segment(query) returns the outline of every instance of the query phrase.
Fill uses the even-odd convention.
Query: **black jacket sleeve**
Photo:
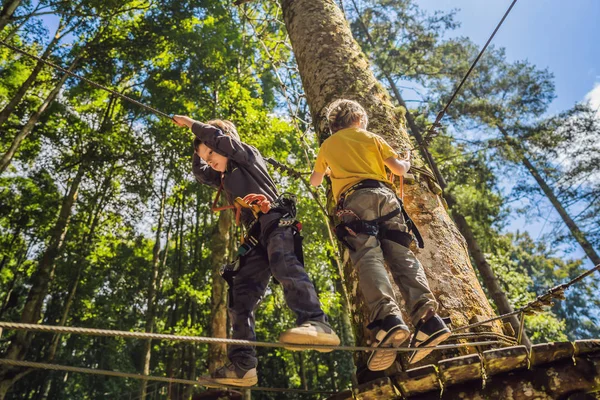
[[[218,188],[221,183],[221,173],[213,169],[198,156],[195,152],[193,156],[192,169],[193,173],[196,179],[199,183],[206,184]]]
[[[195,122],[192,126],[192,131],[196,136],[199,139],[214,151],[224,156],[229,158],[238,163],[248,165],[253,163],[255,159],[255,152],[252,147],[232,137],[226,135],[219,129],[210,125],[204,124],[200,122]]]

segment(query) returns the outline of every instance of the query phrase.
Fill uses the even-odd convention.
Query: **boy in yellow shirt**
[[[450,337],[450,330],[436,313],[438,305],[430,289],[422,266],[409,247],[414,234],[422,248],[422,240],[387,179],[385,167],[401,177],[410,169],[410,160],[399,160],[396,153],[383,138],[366,130],[369,118],[361,105],[353,101],[344,99],[333,102],[328,108],[328,120],[332,134],[321,146],[311,178],[311,185],[320,186],[326,173],[330,175],[334,197],[337,202],[337,215],[344,221],[336,227],[336,235],[349,249],[351,259],[358,272],[360,288],[370,312],[370,328],[375,330],[375,347],[398,347],[411,335],[404,322],[383,262],[387,263],[406,303],[415,331],[410,347],[433,346]],[[388,351],[373,351],[370,356],[367,365],[370,370],[376,371],[388,369],[395,361],[396,353]],[[411,353],[410,363],[418,362],[432,351],[422,350]]]

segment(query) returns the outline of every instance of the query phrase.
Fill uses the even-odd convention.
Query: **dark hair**
[[[239,135],[235,126],[231,121],[227,120],[214,119],[206,122],[207,125],[210,125],[221,130],[224,134],[233,137],[239,141],[240,139]],[[199,147],[203,143],[200,139],[196,137],[193,142],[194,152],[197,152]]]

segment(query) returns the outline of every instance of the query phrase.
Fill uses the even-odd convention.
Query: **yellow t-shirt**
[[[389,182],[385,169],[384,160],[398,155],[382,137],[363,129],[351,127],[338,131],[323,142],[317,157],[314,168],[315,172],[324,173],[328,166],[331,170],[332,189],[335,201],[338,201],[341,194],[356,183],[368,179]]]

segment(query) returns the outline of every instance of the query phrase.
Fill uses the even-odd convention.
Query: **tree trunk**
[[[227,260],[227,245],[229,241],[229,233],[232,222],[232,213],[228,211],[220,212],[220,214],[211,236],[211,256],[210,260],[212,268],[211,323],[210,327],[211,331],[211,336],[215,338],[227,338],[227,305],[228,289],[226,284],[219,272],[221,267]],[[209,363],[209,371],[213,371],[227,362],[227,346],[220,344],[209,345],[209,351],[208,355]]]
[[[9,102],[0,113],[0,125],[4,124],[32,85],[34,83],[45,64],[41,61],[38,61],[34,68],[28,77],[19,88]],[[40,57],[44,60],[48,58],[61,38],[60,31],[64,28],[61,21],[53,38],[46,48],[44,52]]]
[[[57,84],[38,109],[29,119],[25,125],[13,140],[9,148],[0,160],[0,174],[4,173],[10,164],[14,155],[22,142],[32,131],[34,127],[44,112],[56,98],[69,75],[63,73],[63,75]],[[80,58],[78,56],[70,66],[68,70],[71,71],[74,69]]]
[[[87,166],[84,162],[79,168],[62,203],[58,218],[53,230],[48,246],[42,256],[37,269],[32,278],[31,288],[20,318],[20,323],[37,323],[39,319],[50,282],[52,281],[57,258],[61,252],[69,225],[71,214],[77,198],[79,187],[87,170]],[[27,353],[32,336],[25,331],[19,331],[11,342],[4,358],[22,360]],[[5,367],[0,369],[0,400],[4,399],[7,391],[21,376],[13,368]]]
[[[21,2],[21,0],[8,0],[4,5],[0,11],[0,32],[2,32],[5,27],[9,22],[14,12]]]
[[[516,152],[521,159],[522,163],[530,173],[558,213],[577,242],[594,265],[600,265],[600,257],[586,237],[586,235],[580,229],[574,220],[570,216],[546,181],[537,170],[537,169],[529,159],[526,154],[526,150],[514,139],[509,135],[507,130],[498,123],[497,127],[509,144]]]
[[[169,176],[162,178],[164,179],[161,192],[161,196],[158,217],[158,224],[155,237],[155,243],[153,249],[152,272],[148,286],[147,309],[145,325],[145,332],[149,333],[153,332],[155,313],[156,307],[155,303],[159,274],[160,258],[161,240],[160,240],[163,228],[167,190],[169,180]],[[152,344],[152,340],[146,340],[144,343],[144,349],[142,355],[143,370],[142,375],[149,375],[150,371],[150,365]],[[142,380],[140,384],[140,400],[146,399],[148,381]]]
[[[381,70],[388,84],[398,104],[406,110],[406,121],[410,131],[418,143],[420,152],[431,168],[437,181],[443,190],[442,194],[452,212],[452,217],[461,233],[465,239],[470,253],[483,280],[484,285],[495,304],[500,314],[508,314],[514,311],[505,293],[502,289],[494,272],[487,260],[476,239],[467,220],[454,206],[456,202],[455,198],[449,193],[445,191],[447,187],[447,183],[436,162],[426,146],[421,130],[416,123],[412,114],[409,110],[392,76],[387,71]],[[356,2],[352,0],[355,11],[358,17],[358,21],[371,47],[375,48],[375,44],[362,18]],[[520,324],[517,316],[512,316],[508,320],[512,327],[514,332],[518,332]],[[532,345],[527,335],[523,332],[522,341],[527,347]]]
[[[324,114],[325,108],[331,101],[343,97],[358,100],[366,109],[370,118],[370,130],[382,136],[396,149],[409,148],[409,138],[395,114],[388,94],[380,83],[376,80],[364,55],[353,38],[343,15],[333,0],[281,0],[285,22],[290,38],[317,133],[322,141],[325,137],[327,122]],[[492,318],[494,313],[483,292],[471,265],[465,242],[447,213],[439,197],[432,193],[423,181],[406,187],[407,209],[419,227],[426,244],[425,249],[416,251],[417,256],[424,265],[432,291],[439,302],[442,314],[451,316],[455,325],[462,325],[474,320]],[[353,308],[356,337],[359,343],[365,343],[366,311],[356,284],[356,275],[351,267],[346,267],[350,294]],[[500,333],[500,323],[492,323],[489,328]],[[441,354],[435,351],[434,356]]]
[[[66,326],[70,311],[75,300],[81,276],[87,265],[86,259],[90,252],[95,237],[96,229],[100,220],[100,216],[106,204],[109,192],[109,187],[111,182],[114,169],[114,164],[112,169],[105,177],[94,198],[92,203],[95,207],[91,209],[85,226],[89,226],[89,231],[85,234],[80,243],[77,251],[75,261],[71,264],[77,266],[76,273],[71,282],[69,293],[65,302],[60,320],[58,322],[58,326]],[[46,400],[49,396],[52,384],[52,372],[46,372],[42,386],[41,393],[36,397],[40,400]],[[49,349],[44,358],[46,363],[53,361],[60,343],[61,334],[55,334],[52,339]]]

